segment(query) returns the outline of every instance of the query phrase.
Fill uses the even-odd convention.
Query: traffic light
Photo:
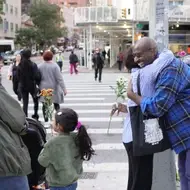
[[[123,8],[122,11],[122,18],[126,18],[127,16],[126,12],[126,8]]]

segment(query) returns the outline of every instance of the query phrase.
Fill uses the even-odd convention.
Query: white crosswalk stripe
[[[103,84],[88,82],[85,79],[77,81],[71,80],[66,81],[66,83],[68,94],[65,98],[65,102],[59,106],[64,107],[69,107],[74,109],[79,115],[79,120],[87,126],[87,130],[92,139],[93,143],[93,147],[96,152],[96,154],[90,162],[84,162],[84,171],[89,172],[105,172],[122,171],[126,171],[128,168],[126,160],[126,155],[122,141],[122,128],[124,115],[116,116],[112,117],[111,127],[108,135],[107,133],[107,129],[110,118],[109,114],[112,106],[115,101],[115,96],[113,91],[110,87],[110,85],[114,85],[115,81],[113,79]],[[49,127],[51,123],[46,123],[45,125],[48,138],[50,138],[53,130]],[[28,109],[28,114],[31,116],[33,113],[33,103],[30,97]],[[40,102],[39,108],[39,112],[40,120],[43,121],[42,109],[42,105]],[[121,155],[115,157],[115,151]],[[16,95],[11,95],[16,99]]]

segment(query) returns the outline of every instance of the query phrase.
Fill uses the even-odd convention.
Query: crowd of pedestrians
[[[175,158],[174,151],[178,156],[178,163],[181,187],[181,190],[190,190],[190,170],[189,166],[190,160],[190,113],[190,67],[174,56],[172,52],[168,49],[158,52],[156,42],[150,38],[144,37],[138,41],[134,46],[129,48],[126,53],[119,53],[117,60],[119,70],[123,69],[121,64],[125,63],[127,69],[132,71],[131,76],[131,80],[128,85],[127,92],[128,99],[127,105],[118,103],[115,111],[126,113],[126,118],[124,122],[123,141],[128,156],[129,170],[128,186],[126,190],[176,190],[176,173]],[[50,51],[45,51],[43,55],[43,62],[37,65],[31,61],[31,51],[26,49],[22,51],[21,55],[17,55],[15,63],[10,66],[8,75],[13,83],[13,89],[19,100],[23,101],[23,109],[21,109],[20,104],[7,93],[4,87],[0,83],[0,101],[1,105],[0,130],[0,144],[2,148],[2,152],[0,158],[0,186],[2,190],[10,190],[14,185],[14,190],[30,190],[35,189],[37,184],[30,184],[29,175],[34,172],[31,166],[31,150],[23,140],[25,135],[29,133],[34,134],[27,120],[28,114],[28,109],[29,93],[32,97],[34,102],[34,112],[32,118],[38,121],[39,102],[41,102],[45,122],[49,121],[45,113],[44,98],[39,96],[41,89],[53,89],[53,104],[56,111],[52,126],[57,135],[51,139],[41,147],[40,152],[35,158],[46,172],[46,176],[44,180],[47,188],[51,190],[77,190],[77,182],[83,171],[82,165],[84,160],[89,161],[95,153],[92,147],[92,142],[83,124],[79,121],[77,113],[73,110],[68,108],[60,108],[60,104],[64,102],[64,98],[67,94],[66,86],[62,74],[63,57],[59,54],[56,58],[56,62],[53,61],[53,53]],[[105,51],[103,55],[97,48],[92,57],[95,73],[95,80],[102,81],[102,72],[105,62]],[[70,63],[70,74],[78,74],[77,63],[80,61],[73,51],[69,57]]]

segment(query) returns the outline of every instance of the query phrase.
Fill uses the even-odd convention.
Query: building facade
[[[29,10],[32,3],[32,0],[21,0],[21,14],[27,14],[28,15],[29,14]]]
[[[4,4],[4,15],[2,15],[2,22],[0,26],[0,38],[3,39],[14,39],[15,37],[15,33],[21,26],[21,0],[6,0],[6,4]]]
[[[79,7],[86,6],[90,4],[90,0],[64,0],[64,5],[67,6]]]

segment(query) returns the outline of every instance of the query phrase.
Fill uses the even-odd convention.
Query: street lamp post
[[[162,51],[164,48],[168,48],[169,39],[168,20],[169,5],[168,0],[149,0],[149,37],[150,37],[156,40],[159,51]]]

